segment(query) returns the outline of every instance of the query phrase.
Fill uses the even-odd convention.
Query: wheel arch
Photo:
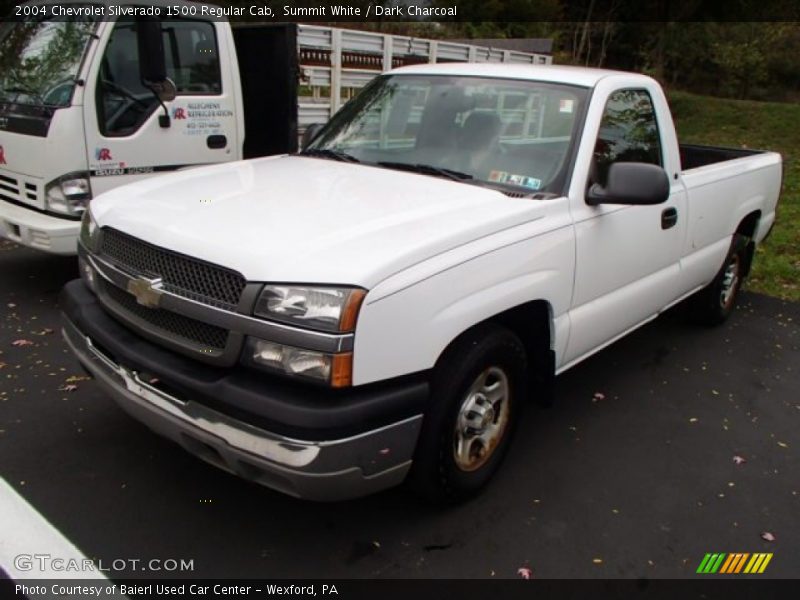
[[[743,276],[748,276],[750,272],[755,252],[755,243],[754,239],[757,231],[762,214],[761,210],[755,210],[746,215],[739,223],[734,234],[742,235],[748,239],[747,245],[745,250],[744,263],[744,269]]]
[[[499,325],[509,330],[519,338],[525,349],[528,362],[529,381],[536,393],[537,399],[540,403],[547,405],[552,403],[555,372],[555,356],[554,345],[555,330],[552,304],[545,299],[536,299],[507,309],[470,326],[455,337],[440,354],[436,362],[437,367],[451,348],[458,344],[463,337],[476,329],[489,325]]]

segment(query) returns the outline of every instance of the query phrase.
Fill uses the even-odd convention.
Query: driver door
[[[172,171],[183,168],[237,159],[238,140],[231,70],[221,68],[220,52],[217,25],[209,21],[182,19],[169,19],[162,22],[164,45],[168,77],[176,84],[176,99],[166,105],[170,127],[162,127],[164,109],[151,91],[142,84],[139,73],[139,52],[135,21],[118,21],[107,36],[101,59],[94,65],[87,84],[84,107],[88,159],[93,195],[156,173]]]
[[[679,263],[687,226],[685,188],[674,175],[670,180],[670,195],[664,203],[650,206],[611,204],[590,207],[585,201],[585,192],[572,207],[576,239],[576,271],[572,308],[570,312],[571,331],[564,363],[572,362],[612,341],[632,328],[653,317],[679,296]],[[625,88],[610,94],[603,113],[599,131],[595,139],[589,182],[603,184],[611,164],[618,162],[641,162],[661,166],[669,173],[677,173],[677,166],[671,164],[650,91],[642,88]]]

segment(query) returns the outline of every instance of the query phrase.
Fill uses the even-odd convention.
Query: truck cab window
[[[616,91],[610,96],[605,108],[595,149],[590,182],[605,184],[609,167],[616,162],[641,162],[662,166],[662,156],[659,131],[654,108],[649,93],[644,90],[629,90]]]
[[[119,22],[114,29],[105,51],[101,64],[97,90],[97,109],[101,132],[108,137],[126,136],[135,133],[156,109],[159,103],[152,92],[142,84],[139,73],[138,42],[134,22]],[[185,20],[170,20],[163,23],[164,46],[166,56],[167,76],[175,83],[178,95],[219,95],[222,90],[220,67],[214,26],[209,22]]]

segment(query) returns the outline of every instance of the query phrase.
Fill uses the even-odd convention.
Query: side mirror
[[[324,125],[321,123],[314,123],[307,126],[302,136],[301,145],[301,150],[305,150],[308,146],[320,132]]]
[[[157,96],[161,103],[173,101],[177,96],[177,88],[174,82],[170,78],[165,78],[164,80],[157,82],[150,83],[150,88]]]
[[[141,81],[146,85],[151,86],[161,84],[167,79],[166,63],[164,49],[161,21],[154,17],[141,17],[136,21],[137,31],[138,55]]]
[[[609,169],[606,187],[594,183],[587,192],[586,203],[593,206],[603,204],[653,205],[663,203],[668,199],[670,192],[669,178],[664,169],[656,165],[644,163],[628,162],[612,163]]]

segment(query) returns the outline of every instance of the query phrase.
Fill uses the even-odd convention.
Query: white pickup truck
[[[441,64],[402,67],[377,78],[335,115],[299,153],[206,167],[124,186],[95,198],[84,216],[79,253],[82,279],[68,283],[62,295],[65,340],[86,368],[126,411],[207,461],[246,478],[298,497],[327,500],[358,496],[405,482],[435,500],[457,501],[477,492],[498,468],[518,420],[520,406],[530,399],[549,400],[552,378],[694,293],[696,314],[708,323],[722,322],[730,312],[757,245],[772,227],[781,184],[781,156],[771,152],[678,145],[666,98],[656,81],[638,74],[553,66]]]

